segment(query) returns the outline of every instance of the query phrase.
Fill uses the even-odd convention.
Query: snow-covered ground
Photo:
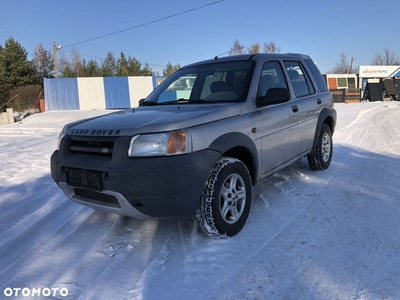
[[[104,111],[88,111],[48,112],[33,115],[18,123],[0,126],[0,298],[17,299],[41,289],[42,298],[73,299],[358,299],[400,299],[400,102],[376,102],[353,104],[336,104],[338,115],[337,129],[334,135],[334,155],[330,168],[325,171],[311,171],[304,159],[255,186],[254,201],[248,222],[241,233],[229,240],[213,240],[200,232],[193,217],[149,219],[136,219],[98,212],[68,200],[50,178],[49,159],[56,146],[58,135],[64,124],[82,118],[108,113]],[[50,297],[42,297],[50,291]]]

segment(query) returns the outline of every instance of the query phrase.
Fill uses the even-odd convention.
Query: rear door
[[[285,60],[284,63],[288,78],[291,83],[295,100],[293,100],[293,104],[298,108],[298,116],[301,123],[301,143],[299,151],[299,154],[307,153],[311,149],[315,134],[319,112],[322,106],[322,101],[317,95],[316,90],[309,75],[301,61],[295,60]]]

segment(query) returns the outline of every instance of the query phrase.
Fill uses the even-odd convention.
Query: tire
[[[310,167],[315,170],[324,170],[328,168],[331,162],[333,151],[333,146],[332,133],[329,125],[325,123],[322,127],[318,139],[316,147],[307,157]]]
[[[252,196],[252,184],[251,177],[247,168],[240,160],[228,157],[222,157],[216,164],[212,170],[206,183],[196,213],[196,219],[199,226],[205,234],[216,239],[222,239],[234,236],[242,230],[247,220],[251,206]]]

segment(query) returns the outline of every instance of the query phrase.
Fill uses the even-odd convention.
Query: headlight
[[[139,135],[132,137],[129,148],[128,153],[129,158],[130,157],[157,156],[162,156],[183,154],[191,152],[191,141],[190,134],[186,131],[180,130],[182,131],[175,131],[166,133],[150,134]]]
[[[60,150],[60,146],[61,142],[65,135],[65,133],[64,129],[63,129],[60,134],[58,139],[57,150]]]

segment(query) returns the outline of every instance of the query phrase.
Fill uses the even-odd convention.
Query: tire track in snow
[[[8,256],[6,260],[13,262],[4,271],[0,273],[0,278],[7,276],[9,280],[7,284],[13,286],[30,285],[35,286],[50,286],[54,282],[63,274],[78,262],[106,235],[114,223],[116,216],[106,216],[91,209],[77,205],[66,199],[63,204],[50,212],[49,216],[44,217],[37,222],[33,228],[26,230],[18,237],[10,241],[11,245],[7,244],[6,246],[12,246],[15,244],[22,244],[26,247],[14,247],[20,250]],[[7,250],[0,246],[0,253]],[[59,270],[56,272],[49,272],[49,270]],[[78,273],[83,270],[76,270]],[[34,278],[31,272],[35,273]],[[79,247],[74,246],[79,243]]]
[[[127,263],[126,256],[128,252],[133,251],[143,243],[141,231],[133,231],[125,227],[126,217],[113,215],[114,223],[106,229],[108,229],[103,236],[94,242],[90,250],[87,251],[58,277],[54,279],[52,286],[62,286],[68,288],[69,292],[69,298],[74,299],[100,299],[100,296],[89,296],[93,291],[97,291],[96,287],[96,283],[102,279],[102,277],[106,277],[106,282],[112,278],[112,282],[115,282],[115,275],[121,272]],[[104,286],[101,282],[99,289],[103,290]],[[128,271],[125,277],[129,275]],[[115,297],[111,297],[110,299],[115,299]],[[124,299],[118,296],[119,299]],[[107,217],[105,214],[103,217]]]
[[[78,294],[78,299],[154,299],[149,294],[153,288],[153,283],[157,288],[170,277],[168,269],[172,253],[170,253],[170,245],[176,242],[179,223],[175,218],[145,219],[134,219],[126,218],[123,230],[123,236],[128,235],[130,241],[139,240],[127,250],[113,257],[114,261],[100,274],[93,280],[91,285],[82,294]],[[116,234],[106,245],[115,245],[120,240],[121,236]],[[162,282],[154,282],[154,277],[160,278]],[[102,290],[101,296],[97,291]],[[118,282],[118,286],[115,286],[115,282]],[[166,279],[164,273],[168,274]],[[164,293],[161,297],[166,297]]]
[[[15,188],[12,186],[8,186],[5,192],[1,192],[0,213],[0,226],[3,230],[3,232],[14,223],[19,221],[23,215],[30,214],[32,211],[28,209],[33,206],[38,207],[48,202],[48,200],[43,195],[61,194],[58,188],[51,179],[49,175],[45,177],[38,179],[38,184],[40,184],[42,190],[41,193],[34,193],[38,188],[36,184],[32,184],[19,185]],[[17,188],[18,192],[14,192]]]
[[[34,233],[41,229],[43,223],[51,221],[56,218],[57,214],[58,214],[67,208],[71,204],[67,201],[59,201],[66,198],[61,195],[52,199],[46,203],[45,203],[35,211],[24,215],[20,215],[21,218],[12,221],[15,224],[8,224],[9,228],[2,232],[0,236],[0,249],[5,246],[11,241],[15,240],[18,236],[25,235],[29,236]],[[11,217],[17,216],[11,210]],[[7,214],[5,217],[7,220]]]
[[[47,239],[59,226],[59,224],[68,219],[73,212],[80,208],[67,201],[56,201],[65,197],[56,197],[56,198],[24,218],[9,229],[0,236],[1,245],[0,246],[0,256],[2,257],[0,278],[1,277],[6,274],[11,274],[7,270],[13,263],[26,255],[30,250],[44,243]]]

